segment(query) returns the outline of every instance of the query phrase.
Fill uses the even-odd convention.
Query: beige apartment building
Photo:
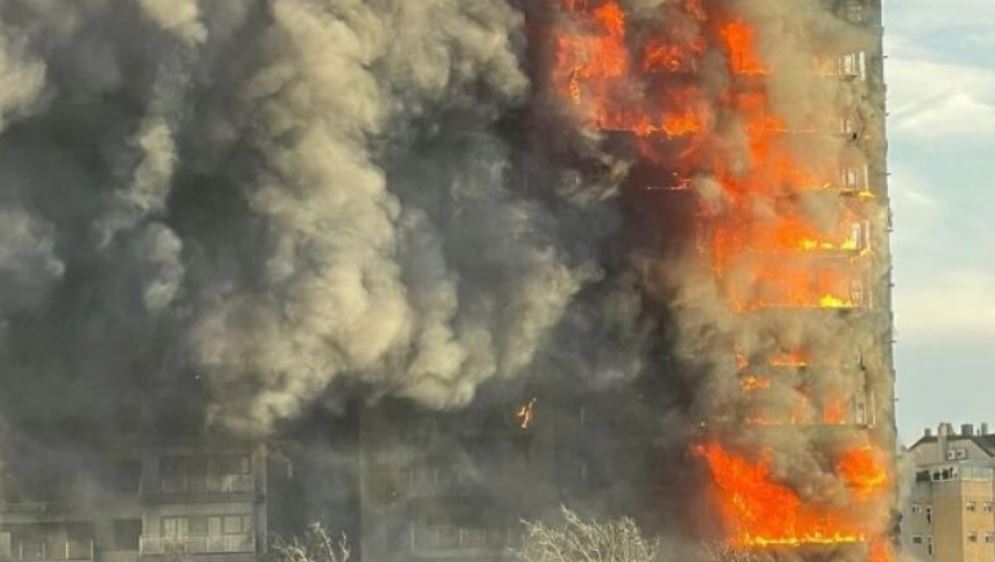
[[[995,434],[990,433],[987,423],[976,430],[972,424],[963,424],[958,434],[950,423],[941,423],[935,436],[928,428],[920,439],[910,447],[908,454],[915,466],[915,480],[902,511],[902,542],[905,551],[922,561],[951,562],[995,562]]]

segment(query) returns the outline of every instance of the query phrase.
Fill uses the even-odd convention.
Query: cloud
[[[888,80],[892,91],[890,129],[892,134],[916,140],[941,137],[964,136],[977,137],[995,134],[995,71],[972,67],[913,60],[893,59],[889,63]]]
[[[992,272],[978,269],[962,269],[950,271],[942,271],[931,277],[911,281],[906,288],[895,293],[896,323],[900,339],[909,344],[926,340],[975,340],[995,337],[995,276]]]

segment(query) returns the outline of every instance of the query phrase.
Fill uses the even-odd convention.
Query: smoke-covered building
[[[514,543],[520,518],[545,518],[563,503],[600,516],[630,515],[676,542],[717,539],[737,548],[784,548],[800,559],[815,547],[851,558],[888,558],[893,416],[881,12],[878,0],[209,0],[4,0],[0,2],[0,376],[0,456],[6,469],[0,552],[22,560],[258,557],[278,523],[318,519],[347,532],[366,561],[501,558]],[[161,398],[142,436],[132,436],[112,420],[119,407]],[[196,438],[174,440],[162,420],[171,417]],[[245,441],[198,435],[209,428]],[[298,492],[278,491],[291,475]]]
[[[532,388],[516,401],[508,401],[503,391],[495,401],[483,399],[463,411],[441,414],[394,401],[366,410],[361,417],[361,457],[360,484],[362,555],[365,560],[509,560],[523,533],[522,521],[555,518],[561,505],[605,516],[656,512],[655,436],[646,400],[632,390],[580,395],[564,388]]]
[[[60,448],[58,454],[38,449],[5,456],[0,491],[0,559],[41,562],[64,561],[123,562],[166,560],[255,562],[266,552],[274,533],[283,534],[286,526],[296,522],[294,514],[298,507],[293,465],[278,447],[222,436],[191,435],[172,439],[131,434],[104,448],[78,449]]]

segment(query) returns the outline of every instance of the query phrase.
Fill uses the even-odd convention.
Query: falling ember
[[[534,423],[535,406],[537,402],[537,398],[532,398],[528,401],[517,408],[515,415],[516,420],[520,429],[525,430],[531,429]]]

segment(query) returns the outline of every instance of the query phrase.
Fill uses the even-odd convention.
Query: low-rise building
[[[959,433],[955,433],[951,424],[941,423],[935,436],[928,428],[922,437],[909,448],[908,454],[915,468],[915,479],[902,513],[902,540],[905,551],[923,561],[949,562],[995,562],[995,434],[990,433],[987,424],[982,424],[978,430],[971,424],[963,424]]]

